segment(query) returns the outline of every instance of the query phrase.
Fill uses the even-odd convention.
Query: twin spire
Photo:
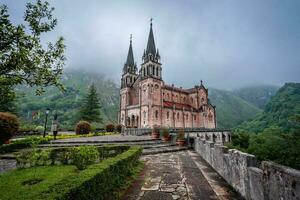
[[[159,62],[160,58],[159,52],[157,48],[156,50],[154,36],[152,28],[152,19],[153,21],[152,17],[150,20],[150,31],[149,33],[147,45],[145,50],[144,51],[143,56],[142,58],[144,62],[146,62],[150,60],[155,62]],[[128,72],[132,72],[132,73],[136,72],[137,68],[135,62],[134,64],[134,59],[132,45],[132,33],[130,36],[130,43],[127,58],[126,62],[124,66],[123,71],[124,73]]]

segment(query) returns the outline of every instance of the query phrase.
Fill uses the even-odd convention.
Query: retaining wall
[[[247,200],[300,200],[300,171],[284,166],[276,164],[272,162],[263,161],[261,165],[259,164],[254,155],[249,154],[233,149],[229,149],[226,147],[204,139],[197,137],[194,144],[195,151],[199,153],[228,183]]]

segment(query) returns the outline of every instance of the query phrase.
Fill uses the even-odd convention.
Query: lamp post
[[[51,109],[47,108],[45,113],[46,115],[44,127],[44,132],[43,137],[45,137],[46,133],[46,128],[48,115],[50,111],[50,110]]]

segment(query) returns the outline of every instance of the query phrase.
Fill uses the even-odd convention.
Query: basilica
[[[151,128],[155,126],[175,128],[216,128],[216,114],[215,107],[210,102],[208,98],[208,89],[204,86],[202,81],[194,87],[189,89],[185,89],[171,85],[166,84],[163,79],[161,58],[159,52],[156,48],[152,25],[152,21],[150,24],[150,30],[146,48],[143,53],[141,65],[140,64],[139,70],[134,60],[132,43],[132,39],[130,39],[129,49],[126,61],[123,67],[121,82],[120,97],[119,123],[126,127],[137,128]]]

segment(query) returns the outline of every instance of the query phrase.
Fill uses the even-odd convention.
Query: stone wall
[[[195,151],[199,153],[235,190],[241,194],[245,199],[260,200],[300,200],[300,171],[283,166],[270,162],[263,161],[261,165],[259,164],[254,155],[249,154],[233,149],[229,149],[226,147],[204,139],[197,137],[194,144]]]

